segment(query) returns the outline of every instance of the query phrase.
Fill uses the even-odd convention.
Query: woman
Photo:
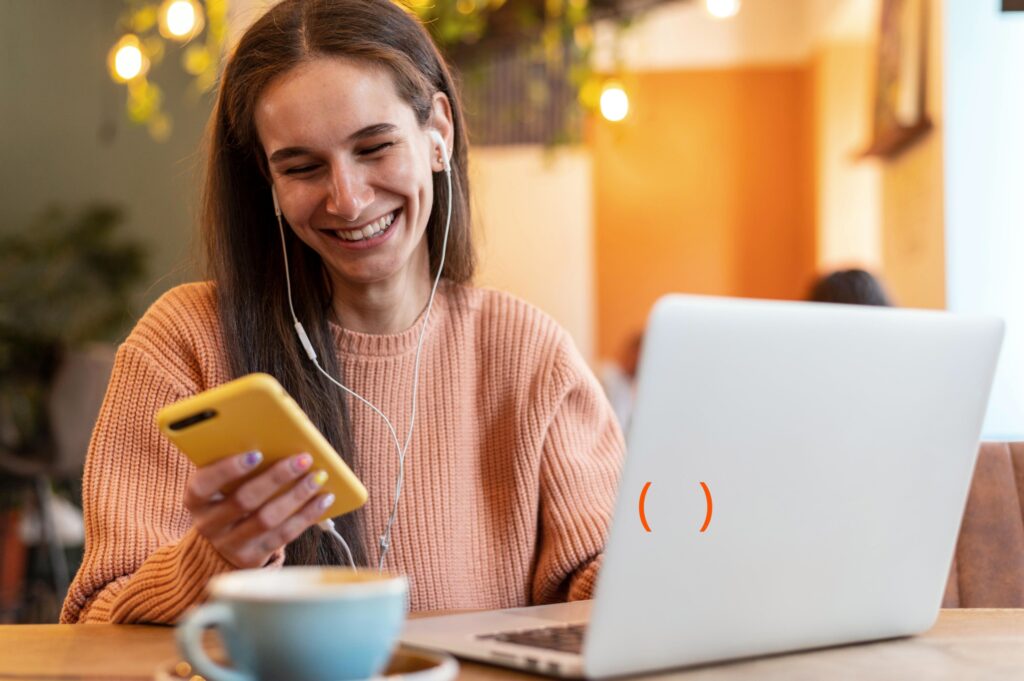
[[[542,313],[511,296],[469,286],[473,271],[465,129],[453,80],[425,31],[412,17],[387,0],[286,0],[256,22],[242,38],[225,71],[212,121],[204,219],[211,282],[176,287],[153,305],[121,348],[90,450],[84,477],[86,555],[65,602],[61,621],[171,622],[200,598],[210,576],[237,568],[345,562],[333,539],[313,524],[325,495],[318,494],[320,479],[300,452],[226,495],[221,489],[259,463],[258,453],[239,454],[197,470],[151,424],[159,407],[255,370],[271,373],[284,385],[366,485],[371,497],[365,508],[335,521],[361,564],[377,565],[386,542],[378,542],[392,512],[400,461],[382,417],[332,384],[330,375],[375,405],[404,437],[410,426],[418,361],[416,417],[404,470],[404,485],[383,567],[409,576],[411,609],[497,608],[589,597],[601,559],[622,453],[623,439],[599,386],[565,332]],[[285,240],[295,311],[321,361],[322,372],[312,365],[293,329],[281,240]],[[428,316],[424,314],[441,261],[449,203],[452,215],[442,278]],[[450,149],[451,193],[443,170]]]

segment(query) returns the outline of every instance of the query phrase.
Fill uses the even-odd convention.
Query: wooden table
[[[943,610],[935,627],[926,634],[912,638],[784,655],[668,673],[647,678],[695,680],[742,679],[780,680],[821,679],[1024,679],[1024,610]],[[157,667],[178,660],[171,627],[112,625],[0,625],[0,681],[96,681],[100,679],[131,681],[150,679]],[[459,678],[474,681],[510,681],[535,677],[509,670],[462,661]]]

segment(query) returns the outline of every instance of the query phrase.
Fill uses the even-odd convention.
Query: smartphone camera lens
[[[208,420],[216,416],[217,412],[213,410],[205,410],[180,420],[170,423],[167,427],[173,431],[178,431]]]

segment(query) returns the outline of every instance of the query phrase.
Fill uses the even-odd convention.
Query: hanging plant
[[[582,112],[596,109],[605,79],[590,67],[594,20],[612,19],[622,22],[666,0],[393,0],[420,19],[462,76],[470,120],[478,143],[536,143],[553,144],[578,141]],[[126,85],[126,111],[131,122],[146,126],[154,140],[166,140],[173,124],[164,107],[164,91],[150,78],[150,68],[173,56],[193,79],[192,90],[198,96],[214,88],[225,56],[227,0],[125,0],[127,7],[118,24],[121,36],[107,55],[111,78]],[[512,89],[502,87],[511,80],[517,84]]]
[[[182,69],[192,77],[191,91],[197,98],[214,87],[218,76],[226,39],[227,0],[165,0],[158,2],[143,0],[126,0],[127,8],[118,21],[120,37],[108,53],[108,69],[112,78],[126,86],[126,110],[129,120],[138,125],[145,125],[153,139],[160,141],[167,139],[172,129],[172,119],[164,109],[164,92],[150,77],[150,69],[170,57],[177,58]]]

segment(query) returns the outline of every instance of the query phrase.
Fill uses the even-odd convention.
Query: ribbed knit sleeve
[[[560,345],[551,372],[550,381],[536,403],[539,413],[550,413],[543,444],[540,472],[540,529],[537,565],[532,590],[533,603],[544,603],[591,598],[610,524],[625,445],[619,425],[600,386],[566,334],[562,332]]]
[[[70,587],[61,614],[61,622],[171,623],[202,596],[209,577],[234,568],[192,527],[191,517],[183,506],[184,490],[194,466],[160,434],[153,417],[160,408],[203,388],[196,357],[202,355],[186,348],[189,322],[203,321],[204,315],[190,314],[204,306],[193,290],[178,290],[153,306],[119,350],[111,378],[91,441],[82,480],[86,542],[83,563]]]

